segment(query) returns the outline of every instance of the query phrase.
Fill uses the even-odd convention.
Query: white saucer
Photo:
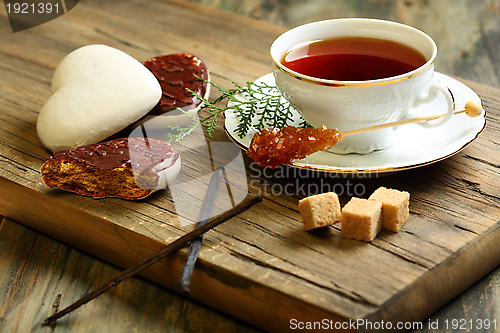
[[[476,139],[485,126],[485,110],[477,118],[471,118],[464,114],[454,115],[450,121],[443,125],[435,128],[426,128],[417,124],[402,125],[396,128],[397,142],[389,148],[363,155],[357,154],[340,155],[325,151],[314,153],[304,159],[294,161],[291,166],[325,172],[342,174],[346,177],[362,178],[376,176],[423,166],[443,160],[459,152]],[[455,110],[462,110],[468,100],[480,100],[479,96],[471,89],[462,83],[441,73],[435,73],[435,77],[447,85],[455,98]],[[225,114],[225,129],[230,139],[244,150],[248,149],[255,131],[247,134],[244,138],[239,138],[235,131],[239,121],[235,113],[229,110]],[[446,108],[446,101],[441,94],[433,102],[420,106],[411,112],[420,115],[443,113]],[[264,82],[271,86],[275,84],[273,74],[271,73],[260,78],[254,82]],[[298,125],[300,121],[300,113],[294,112],[294,125]]]

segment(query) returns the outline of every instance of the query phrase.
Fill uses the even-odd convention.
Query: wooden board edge
[[[191,298],[211,307],[270,332],[279,332],[294,331],[291,320],[295,318],[297,322],[324,322],[331,326],[338,322],[349,322],[349,318],[328,311],[293,296],[278,291],[240,275],[222,270],[207,262],[199,260],[197,269],[193,278]],[[64,227],[64,218],[98,218],[69,205],[58,214],[52,206],[37,204],[44,194],[25,187],[0,176],[0,213],[10,219],[107,262],[122,268],[129,268],[140,260],[163,247],[163,243],[132,232],[132,231],[102,219],[102,230],[109,233],[110,243],[114,241],[124,244],[135,244],[139,241],[146,246],[139,250],[129,247],[122,252],[116,251],[111,253],[105,245],[92,241],[88,234]],[[141,277],[179,293],[178,280],[185,262],[187,249],[182,249],[141,272]],[[29,211],[14,203],[18,199],[1,195],[15,192],[17,197],[22,197],[24,207],[38,207]],[[194,288],[194,284],[202,284],[204,288]]]
[[[500,89],[483,84],[479,82],[473,81],[459,77],[446,74],[449,76],[461,82],[466,85],[482,97],[481,95],[487,95],[485,96],[496,95],[496,96],[500,95]]]
[[[365,323],[374,323],[391,322],[394,331],[408,331],[408,329],[395,330],[397,323],[406,323],[421,322],[452,300],[500,265],[500,221],[457,251],[423,276],[387,301],[374,313],[364,318]],[[360,329],[359,332],[373,332],[378,331],[373,325],[372,329],[366,328]],[[463,274],[466,270],[469,274]],[[425,321],[423,324],[423,328],[425,328]]]
[[[425,320],[426,318],[487,274],[500,264],[500,222],[460,249],[456,253],[388,300],[370,315],[362,319],[371,322],[413,322]],[[296,319],[301,322],[351,322],[358,319],[347,318],[320,308],[231,272],[226,272],[201,261],[201,267],[198,271],[202,276],[197,283],[204,282],[204,288],[193,292],[191,298],[270,332],[292,331],[290,319]],[[96,217],[69,205],[64,208],[65,212],[54,212],[54,207],[37,204],[44,194],[16,183],[0,176],[0,214],[56,239],[61,241],[103,260],[123,268],[128,268],[147,255],[161,248],[164,244],[133,232],[106,220],[102,220],[102,227],[120,243],[133,244],[139,241],[146,246],[138,251],[131,249],[124,253],[117,252],[109,253],[109,249],[103,245],[92,241],[86,234],[62,227],[63,223],[54,219],[75,218],[79,215],[86,214],[95,219]],[[178,292],[177,281],[185,261],[186,251],[181,250],[151,267],[140,275],[153,282]],[[38,209],[29,211],[13,203],[22,200],[24,207],[36,207]],[[461,274],[465,269],[475,273],[468,275]],[[235,283],[226,283],[231,279]]]

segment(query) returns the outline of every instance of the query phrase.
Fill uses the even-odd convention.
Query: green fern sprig
[[[202,101],[202,109],[208,112],[208,116],[201,118],[187,113],[183,111],[193,122],[187,127],[177,126],[168,126],[172,130],[167,135],[170,142],[179,142],[188,135],[192,133],[198,126],[205,125],[207,134],[211,137],[215,130],[219,114],[226,111],[233,111],[240,120],[235,130],[237,135],[242,138],[252,131],[259,131],[265,128],[280,128],[292,124],[294,120],[293,118],[294,109],[289,103],[283,100],[277,87],[263,83],[247,82],[246,87],[233,82],[235,88],[226,90],[216,84],[197,77],[218,89],[221,95],[213,101],[210,101],[194,91],[187,89],[192,95]],[[301,118],[300,127],[306,127],[310,126],[305,120]],[[219,107],[217,104],[225,101],[226,107]]]

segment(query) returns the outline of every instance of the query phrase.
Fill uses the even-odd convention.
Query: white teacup
[[[429,126],[438,126],[447,122],[453,114],[453,98],[447,87],[433,78],[434,68],[434,61],[437,55],[437,47],[434,41],[426,34],[412,27],[393,22],[373,19],[358,19],[338,19],[315,22],[297,27],[286,32],[277,38],[272,45],[270,51],[274,64],[274,74],[277,86],[284,97],[288,101],[301,112],[305,120],[315,128],[324,125],[344,131],[405,119],[412,108],[424,103],[431,102],[440,91],[448,102],[447,115],[440,120],[425,124]],[[307,41],[328,39],[347,36],[382,38],[410,46],[421,52],[427,61],[417,69],[400,75],[380,79],[360,81],[342,81],[322,79],[305,75],[289,69],[281,63],[282,58],[291,47]],[[390,128],[348,136],[339,144],[330,150],[336,153],[359,153],[364,154],[389,147],[397,140],[394,129]]]

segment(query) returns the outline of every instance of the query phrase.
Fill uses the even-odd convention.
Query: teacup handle
[[[418,98],[412,107],[417,107],[423,104],[431,102],[436,98],[438,93],[441,92],[446,99],[447,104],[447,108],[446,115],[438,120],[433,120],[432,122],[426,121],[418,123],[420,125],[424,127],[430,128],[439,126],[444,124],[452,118],[454,111],[454,99],[451,92],[447,86],[440,82],[435,79],[430,85],[427,93]]]

